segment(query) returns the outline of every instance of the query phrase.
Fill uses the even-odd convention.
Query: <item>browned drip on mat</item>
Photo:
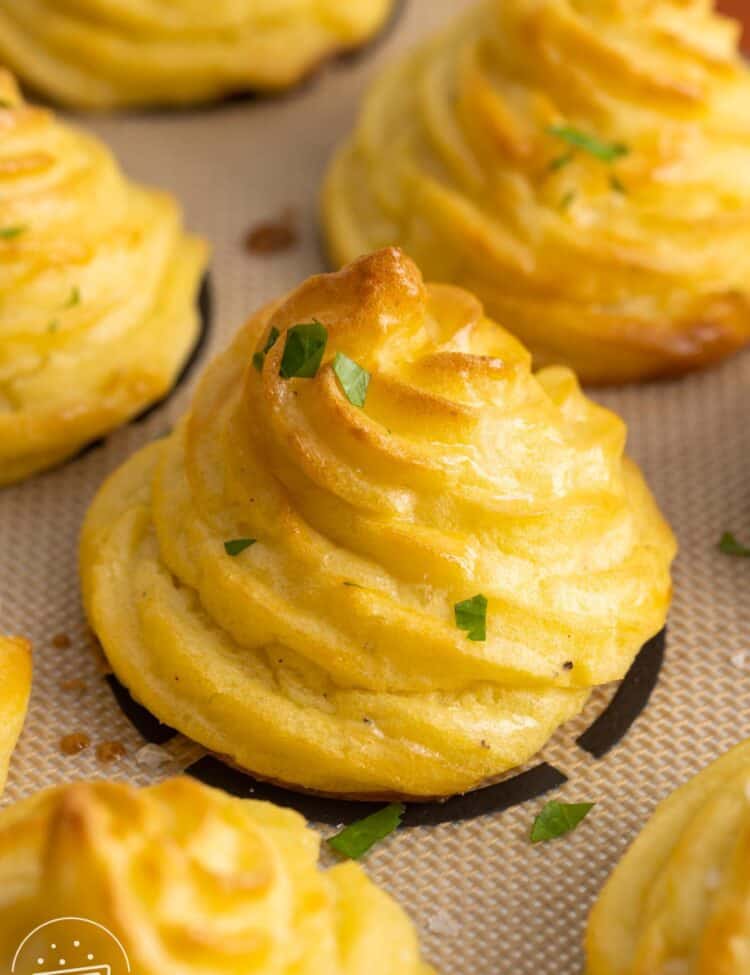
[[[75,755],[87,749],[91,743],[90,738],[85,732],[75,732],[64,736],[60,740],[59,745],[61,753],[67,756]]]
[[[109,764],[122,758],[128,753],[125,747],[120,741],[108,741],[98,744],[96,750],[96,755],[97,761],[101,764]]]
[[[298,233],[296,225],[295,212],[291,209],[286,209],[277,220],[266,221],[258,224],[251,228],[245,239],[245,248],[250,254],[265,256],[288,250],[298,242]]]

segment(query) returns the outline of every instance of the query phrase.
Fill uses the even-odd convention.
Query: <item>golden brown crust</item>
[[[180,211],[172,198],[127,182],[106,149],[97,141],[58,121],[50,112],[25,104],[9,74],[0,70],[0,191],[3,201],[0,235],[0,485],[11,483],[57,463],[166,395],[192,348],[198,332],[197,291],[206,258],[206,244],[183,233]]]
[[[582,5],[570,0],[484,0],[444,33],[389,71],[372,87],[356,131],[331,164],[324,192],[323,217],[332,259],[339,264],[385,243],[401,244],[429,275],[461,284],[479,295],[496,318],[530,345],[538,364],[561,362],[572,366],[586,383],[608,383],[675,375],[716,362],[743,346],[750,336],[750,188],[745,177],[750,161],[750,73],[737,53],[737,27],[718,17],[703,1],[630,3],[608,0]],[[570,144],[570,135],[587,139],[587,149]]]
[[[532,374],[527,350],[485,315],[478,299],[451,285],[425,285],[414,263],[393,247],[361,259],[338,273],[312,277],[286,298],[259,311],[207,371],[189,414],[171,437],[137,454],[104,485],[86,518],[80,551],[86,611],[119,679],[160,719],[261,777],[320,793],[432,798],[471,790],[528,761],[561,723],[580,710],[592,686],[623,677],[642,644],[662,627],[671,595],[669,568],[675,543],[635,466],[623,456],[625,430],[622,421],[585,398],[571,372],[556,367]],[[327,329],[327,349],[315,379],[284,379],[280,368],[290,327],[317,320]],[[455,605],[479,594],[489,599],[487,640],[474,642],[456,625]],[[364,408],[350,401],[333,369],[339,351],[371,373]],[[233,558],[224,542],[244,538],[256,542]]]
[[[302,0],[273,13],[255,0],[216,0],[208,6],[185,0],[81,0],[62,9],[56,0],[5,0],[0,9],[0,57],[27,82],[55,100],[71,106],[98,109],[145,105],[177,105],[208,101],[249,89],[282,90],[301,82],[332,55],[362,46],[383,26],[393,6],[393,0]]]
[[[141,790],[113,782],[81,782],[47,791],[0,813],[0,886],[3,890],[0,963],[9,962],[23,934],[53,918],[75,916],[104,926],[120,940],[134,972],[145,975],[216,972],[275,975],[363,975],[373,969],[365,963],[369,934],[375,930],[385,946],[378,968],[386,975],[435,975],[421,960],[414,931],[405,914],[352,863],[324,872],[317,867],[320,840],[298,814],[264,803],[232,798],[183,777]],[[72,945],[65,950],[69,966],[77,960]],[[99,964],[110,960],[98,954]]]

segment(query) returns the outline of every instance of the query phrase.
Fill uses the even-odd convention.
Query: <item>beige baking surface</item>
[[[616,751],[596,763],[573,745],[576,728],[565,729],[545,753],[571,780],[561,794],[568,800],[598,800],[598,806],[578,832],[554,844],[533,848],[527,842],[528,826],[541,801],[472,822],[400,832],[370,855],[367,868],[405,904],[420,925],[427,953],[445,975],[573,975],[581,969],[580,944],[586,911],[606,875],[660,797],[734,742],[750,734],[750,560],[731,559],[715,551],[720,532],[728,527],[750,540],[750,352],[712,373],[672,383],[599,395],[630,423],[631,445],[678,534],[681,545],[665,670],[649,707]],[[323,267],[315,221],[317,191],[329,151],[352,123],[361,91],[377,67],[460,6],[453,0],[410,0],[389,40],[356,59],[334,65],[300,93],[275,101],[243,101],[193,113],[95,119],[90,125],[114,147],[130,174],[173,190],[185,203],[190,226],[210,237],[215,247],[212,268],[216,314],[209,352],[219,350],[252,309]],[[146,422],[118,432],[107,444],[57,471],[0,493],[0,627],[32,637],[36,655],[35,687],[30,717],[12,768],[6,802],[55,782],[105,773],[143,783],[178,769],[201,750],[179,739],[166,747],[174,762],[155,773],[138,753],[143,743],[113,702],[93,654],[79,605],[75,542],[85,507],[102,478],[138,446],[167,429],[189,400],[189,389],[184,389]],[[290,206],[299,210],[302,239],[293,251],[265,259],[248,255],[240,244],[250,226]],[[92,748],[71,759],[61,755],[58,744],[61,734],[85,730],[94,743],[114,739],[126,745],[128,755],[116,765],[98,766]],[[60,690],[61,680],[85,678],[83,693]],[[62,631],[73,639],[70,649],[54,649],[51,638]]]

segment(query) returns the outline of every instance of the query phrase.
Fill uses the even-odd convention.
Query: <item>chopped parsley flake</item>
[[[262,350],[255,353],[252,360],[253,364],[257,371],[262,371],[266,356],[277,340],[280,334],[279,330],[275,327],[272,327]]]
[[[548,133],[576,149],[580,149],[605,162],[611,162],[628,154],[630,149],[622,143],[610,143],[569,126],[559,125],[548,128]]]
[[[315,319],[313,322],[294,325],[287,331],[285,345],[281,363],[280,372],[281,377],[285,379],[296,378],[313,378],[317,374],[326,348],[328,335],[326,327]]]
[[[551,160],[548,166],[549,171],[554,172],[560,170],[571,162],[574,157],[574,151],[570,151]]]
[[[343,391],[350,403],[360,408],[364,407],[371,377],[370,373],[345,355],[339,352],[335,356],[333,364],[333,370],[338,379]]]
[[[572,190],[563,195],[560,201],[560,210],[567,210],[576,198],[576,193]]]
[[[255,544],[257,540],[252,538],[239,538],[237,539],[229,540],[224,542],[224,548],[227,554],[232,557],[235,557],[248,548]]]
[[[467,631],[468,639],[483,643],[486,639],[486,617],[488,601],[484,595],[479,594],[469,599],[455,604],[454,609],[456,626],[460,629]]]
[[[530,837],[532,843],[544,842],[558,838],[574,830],[584,820],[596,803],[577,803],[573,804],[563,803],[554,800],[547,803],[534,821],[531,832]]]
[[[66,309],[77,306],[81,301],[81,294],[78,286],[73,286],[70,294],[67,300],[63,306]]]
[[[13,226],[8,226],[0,228],[0,239],[5,239],[7,240],[16,238],[26,231],[26,227],[22,225],[17,225]]]
[[[403,803],[393,803],[364,818],[350,825],[328,840],[328,845],[338,853],[350,859],[357,860],[364,856],[372,847],[397,829],[401,822],[405,809]]]
[[[750,558],[750,548],[739,542],[731,532],[725,532],[722,536],[718,547],[722,553],[733,556],[740,557]]]

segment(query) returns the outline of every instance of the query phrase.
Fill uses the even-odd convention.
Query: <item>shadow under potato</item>
[[[376,801],[365,801],[296,791],[255,777],[212,755],[206,755],[184,771],[203,783],[238,797],[259,799],[297,810],[310,821],[329,825],[348,824],[380,808],[387,798]],[[483,815],[494,814],[536,798],[565,784],[569,779],[562,771],[543,761],[533,767],[471,792],[441,800],[408,803],[402,823],[405,827],[430,826],[473,819]],[[622,740],[647,705],[659,678],[666,652],[666,627],[644,645],[606,708],[576,740],[576,745],[600,760]],[[133,698],[112,673],[106,679],[121,710],[148,743],[164,745],[177,735],[176,731],[163,724]]]
[[[149,405],[121,426],[137,424],[145,420],[166,404],[177,391],[191,376],[202,358],[209,339],[213,324],[213,299],[210,275],[208,271],[204,276],[198,296],[198,305],[200,321],[199,330],[192,348],[172,386],[164,396]],[[54,467],[47,470],[56,470],[81,458],[104,445],[110,433],[92,441]]]
[[[209,113],[227,105],[272,101],[285,101],[311,89],[327,66],[339,64],[343,67],[356,64],[388,40],[394,32],[406,7],[408,0],[394,0],[391,11],[381,27],[373,36],[359,44],[335,50],[312,65],[299,80],[288,87],[277,90],[252,89],[238,90],[213,99],[175,104],[157,103],[140,106],[120,107],[112,110],[75,108],[71,106],[61,106],[42,91],[19,79],[23,91],[34,103],[53,110],[61,109],[67,113],[85,121],[87,117],[100,117],[113,116],[125,118],[177,115],[191,113]]]

